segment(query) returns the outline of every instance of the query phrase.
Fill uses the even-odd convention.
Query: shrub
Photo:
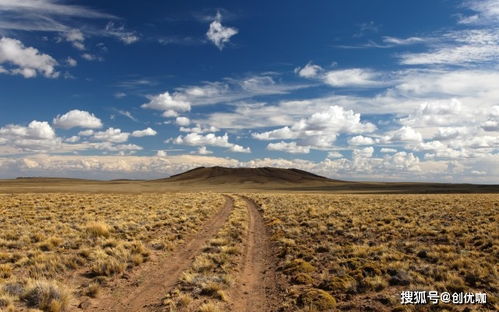
[[[316,309],[319,311],[323,311],[328,309],[332,309],[336,307],[336,302],[335,298],[328,293],[324,291],[319,289],[312,288],[307,290],[298,297],[298,304],[303,307],[307,307],[309,308]]]
[[[88,233],[94,237],[109,237],[110,233],[110,226],[107,224],[103,222],[88,222],[85,227],[87,232]]]
[[[29,283],[24,294],[22,296],[22,300],[26,302],[29,307],[34,307],[40,309],[44,311],[52,312],[56,312],[65,311],[68,305],[69,301],[69,295],[66,291],[61,288],[56,284],[52,282],[39,280],[40,281],[33,281]]]

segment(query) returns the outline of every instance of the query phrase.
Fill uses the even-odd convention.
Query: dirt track
[[[275,272],[273,269],[273,265],[271,248],[264,221],[254,202],[248,199],[242,198],[246,201],[249,218],[249,227],[243,256],[241,260],[240,274],[235,287],[231,295],[233,299],[233,311],[244,312],[250,312],[271,311],[273,306],[272,301],[273,295],[275,288]]]
[[[140,279],[133,282],[120,285],[93,302],[83,310],[87,311],[127,312],[148,311],[155,311],[160,310],[160,302],[162,298],[168,291],[174,287],[183,271],[189,267],[197,254],[199,254],[205,244],[224,224],[233,208],[233,199],[226,195],[226,202],[222,210],[215,216],[198,232],[185,244],[175,250],[168,256],[155,262],[148,263],[143,267],[138,275]]]

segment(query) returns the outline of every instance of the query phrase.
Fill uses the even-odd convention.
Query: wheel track
[[[226,199],[224,206],[218,213],[207,222],[201,230],[194,234],[188,242],[178,247],[167,256],[159,261],[143,269],[140,274],[142,282],[137,286],[130,284],[114,289],[110,292],[84,309],[86,311],[127,312],[150,311],[161,311],[160,301],[165,294],[175,286],[182,272],[188,268],[210,238],[214,236],[227,220],[233,208],[233,199],[229,196],[224,195]]]
[[[252,200],[243,196],[241,198],[246,202],[249,218],[249,224],[247,238],[244,248],[244,253],[241,261],[240,272],[236,286],[233,290],[231,295],[233,307],[232,311],[243,312],[257,312],[272,311],[275,306],[276,282],[276,276],[271,245],[263,218],[256,205]]]

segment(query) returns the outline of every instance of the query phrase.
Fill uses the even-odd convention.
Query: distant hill
[[[215,166],[216,167],[199,167],[179,174],[173,175],[170,178],[155,180],[165,182],[176,182],[182,184],[272,184],[308,184],[312,183],[317,184],[336,182],[342,181],[331,179],[298,169],[288,169],[268,167],[254,168],[231,168]]]

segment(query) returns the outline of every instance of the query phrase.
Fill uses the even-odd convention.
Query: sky
[[[126,178],[150,179],[163,177],[199,166],[294,167],[337,179],[373,181],[410,181],[499,183],[499,0],[343,1],[158,1],[144,1],[50,0],[0,0],[0,179],[24,176],[43,176],[105,179]]]

